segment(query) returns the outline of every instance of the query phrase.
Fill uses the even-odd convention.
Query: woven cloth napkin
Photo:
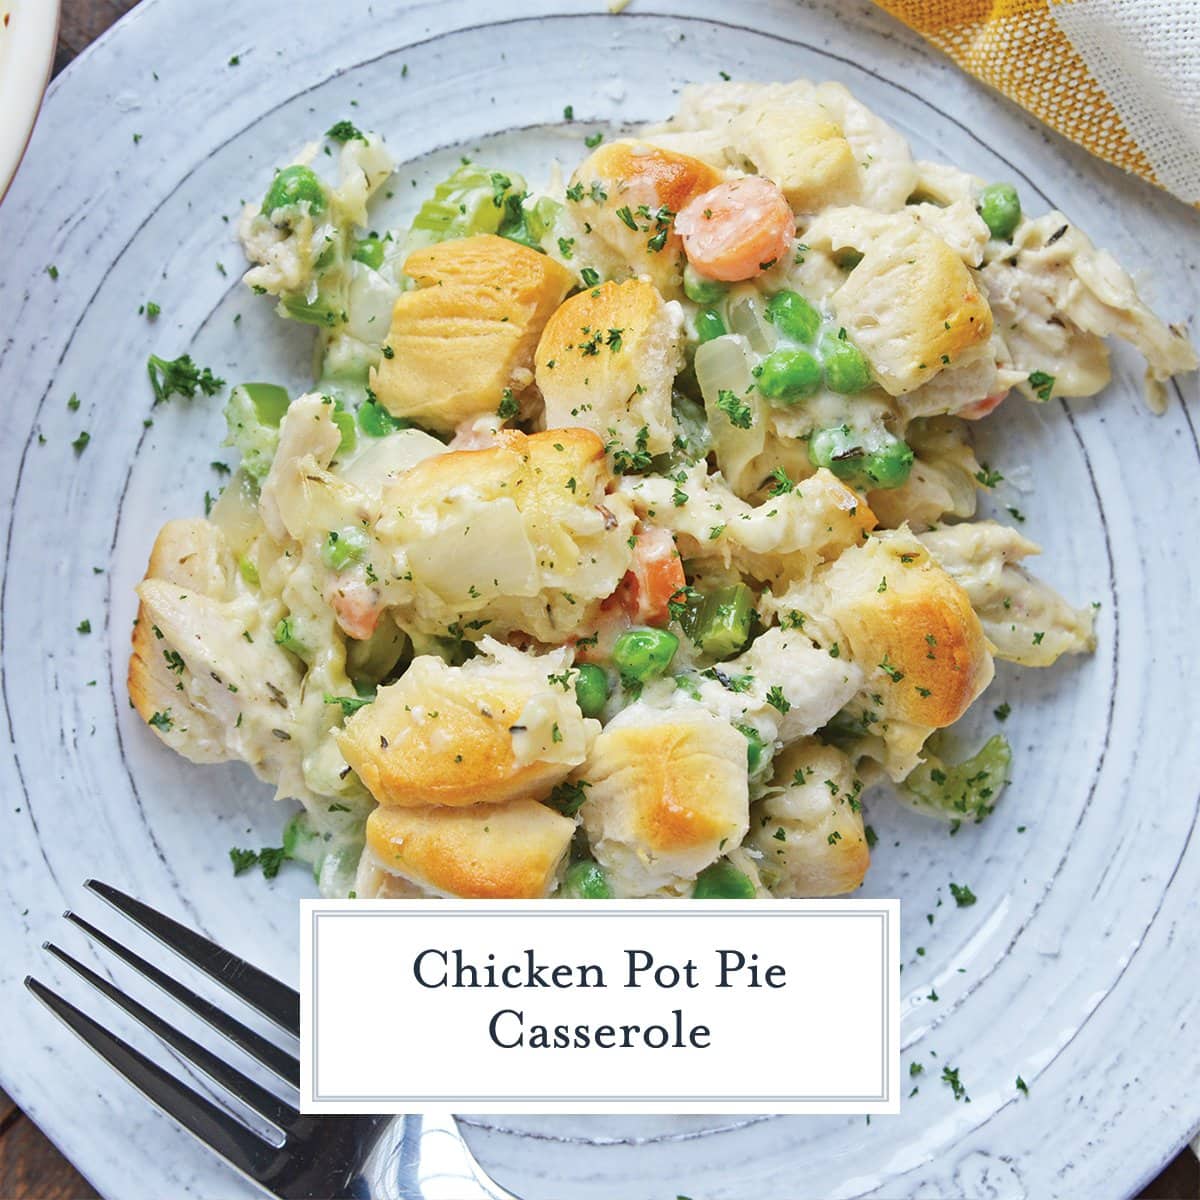
[[[923,35],[973,75],[997,89],[1050,126],[1099,157],[1141,177],[1194,206],[1200,207],[1200,4],[1195,0],[877,0],[880,6]]]

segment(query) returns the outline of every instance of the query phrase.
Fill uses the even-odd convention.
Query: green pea
[[[365,532],[352,526],[339,531],[330,531],[321,550],[321,557],[326,566],[335,571],[340,571],[365,557],[371,543]]]
[[[865,356],[849,339],[840,334],[830,335],[823,339],[821,347],[824,364],[826,386],[832,391],[843,394],[853,394],[866,388],[871,382],[870,370]]]
[[[1018,193],[1012,185],[1005,183],[995,183],[984,188],[979,197],[978,211],[994,239],[1011,240],[1012,235],[1021,218],[1021,207]]]
[[[403,419],[394,417],[378,401],[367,400],[358,408],[357,415],[358,425],[367,436],[376,438],[383,437],[393,432],[410,427],[410,423]]]
[[[678,638],[668,631],[650,628],[627,631],[619,636],[614,645],[612,655],[613,662],[624,680],[636,683],[642,683],[662,675],[669,666],[679,645]]]
[[[872,451],[867,455],[863,465],[863,472],[871,483],[877,488],[886,489],[898,487],[905,483],[910,474],[914,458],[912,449],[901,439],[892,439],[882,448]]]
[[[607,677],[603,669],[593,664],[584,664],[577,667],[574,683],[576,698],[580,709],[585,717],[599,717],[603,710],[609,695],[609,686]]]
[[[698,341],[704,343],[724,335],[727,331],[725,324],[719,313],[709,307],[697,313],[695,323]]]
[[[589,860],[582,860],[571,865],[566,871],[560,893],[562,897],[590,900],[611,899],[613,894],[606,872],[596,862]]]
[[[294,207],[301,204],[307,204],[311,215],[316,216],[325,210],[327,203],[324,190],[318,176],[308,166],[294,165],[283,169],[277,173],[268,189],[262,205],[262,214],[269,216],[277,209]]]
[[[260,577],[258,569],[255,563],[247,557],[243,557],[238,560],[238,568],[240,576],[249,586],[256,587],[260,587]]]
[[[789,404],[812,395],[819,388],[821,381],[821,366],[813,355],[806,350],[785,348],[775,350],[763,360],[757,378],[758,389],[767,398]]]
[[[864,257],[862,253],[852,249],[840,251],[835,257],[835,263],[839,269],[849,272],[859,265]]]
[[[357,241],[352,256],[354,260],[362,263],[377,271],[382,266],[384,259],[384,242],[376,236],[369,236]]]
[[[683,280],[685,296],[697,304],[712,305],[724,297],[728,289],[726,284],[706,277],[698,273],[689,263],[685,268]]]
[[[786,337],[808,344],[815,338],[821,323],[821,313],[806,299],[796,291],[784,290],[772,296],[767,306],[766,315]]]
[[[278,427],[290,404],[288,393],[283,387],[268,383],[247,383],[240,386],[252,402],[258,418],[263,424]]]
[[[748,773],[752,776],[756,774],[764,764],[766,745],[758,731],[754,726],[747,724],[740,724],[735,726],[747,740],[747,765]]]
[[[840,479],[866,489],[899,487],[907,480],[913,463],[913,452],[907,444],[884,430],[864,434],[844,424],[816,431],[809,440],[809,456],[814,466],[827,467]]]
[[[747,900],[754,899],[756,894],[754,885],[747,875],[736,868],[726,859],[722,859],[704,869],[697,877],[693,892],[693,899],[730,899]]]

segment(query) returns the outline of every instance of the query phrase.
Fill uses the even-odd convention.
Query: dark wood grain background
[[[94,1200],[98,1195],[89,1183],[80,1175],[5,1094],[0,1091],[0,1200]],[[126,11],[134,7],[138,0],[63,0],[55,73],[59,71]],[[1186,1149],[1140,1196],[1137,1200],[1200,1200],[1200,1164]],[[114,1077],[113,1090],[120,1090],[126,1087]],[[78,1053],[88,1053],[81,1045]]]

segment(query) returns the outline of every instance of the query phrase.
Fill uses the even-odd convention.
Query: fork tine
[[[159,1108],[239,1170],[254,1178],[264,1176],[277,1152],[240,1122],[199,1095],[168,1072],[119,1038],[35,978],[27,976],[24,982],[28,989],[75,1033]]]
[[[141,1004],[54,944],[46,943],[44,948],[114,1003],[127,1012],[164,1042],[254,1111],[285,1133],[301,1118],[298,1111]]]
[[[296,1058],[190,989],[73,912],[69,911],[63,915],[84,931],[90,938],[104,946],[174,999],[278,1076],[295,1087],[299,1087],[300,1065]]]
[[[286,1031],[296,1036],[300,1033],[300,1006],[299,994],[255,966],[235,956],[208,939],[119,890],[100,881],[88,879],[85,885],[145,931],[225,987],[239,998]]]

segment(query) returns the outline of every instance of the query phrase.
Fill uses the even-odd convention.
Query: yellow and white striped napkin
[[[1044,122],[1098,156],[1145,179],[1190,204],[1200,208],[1200,5],[1191,0],[877,0],[880,6],[926,37],[967,71],[1005,94]]]

